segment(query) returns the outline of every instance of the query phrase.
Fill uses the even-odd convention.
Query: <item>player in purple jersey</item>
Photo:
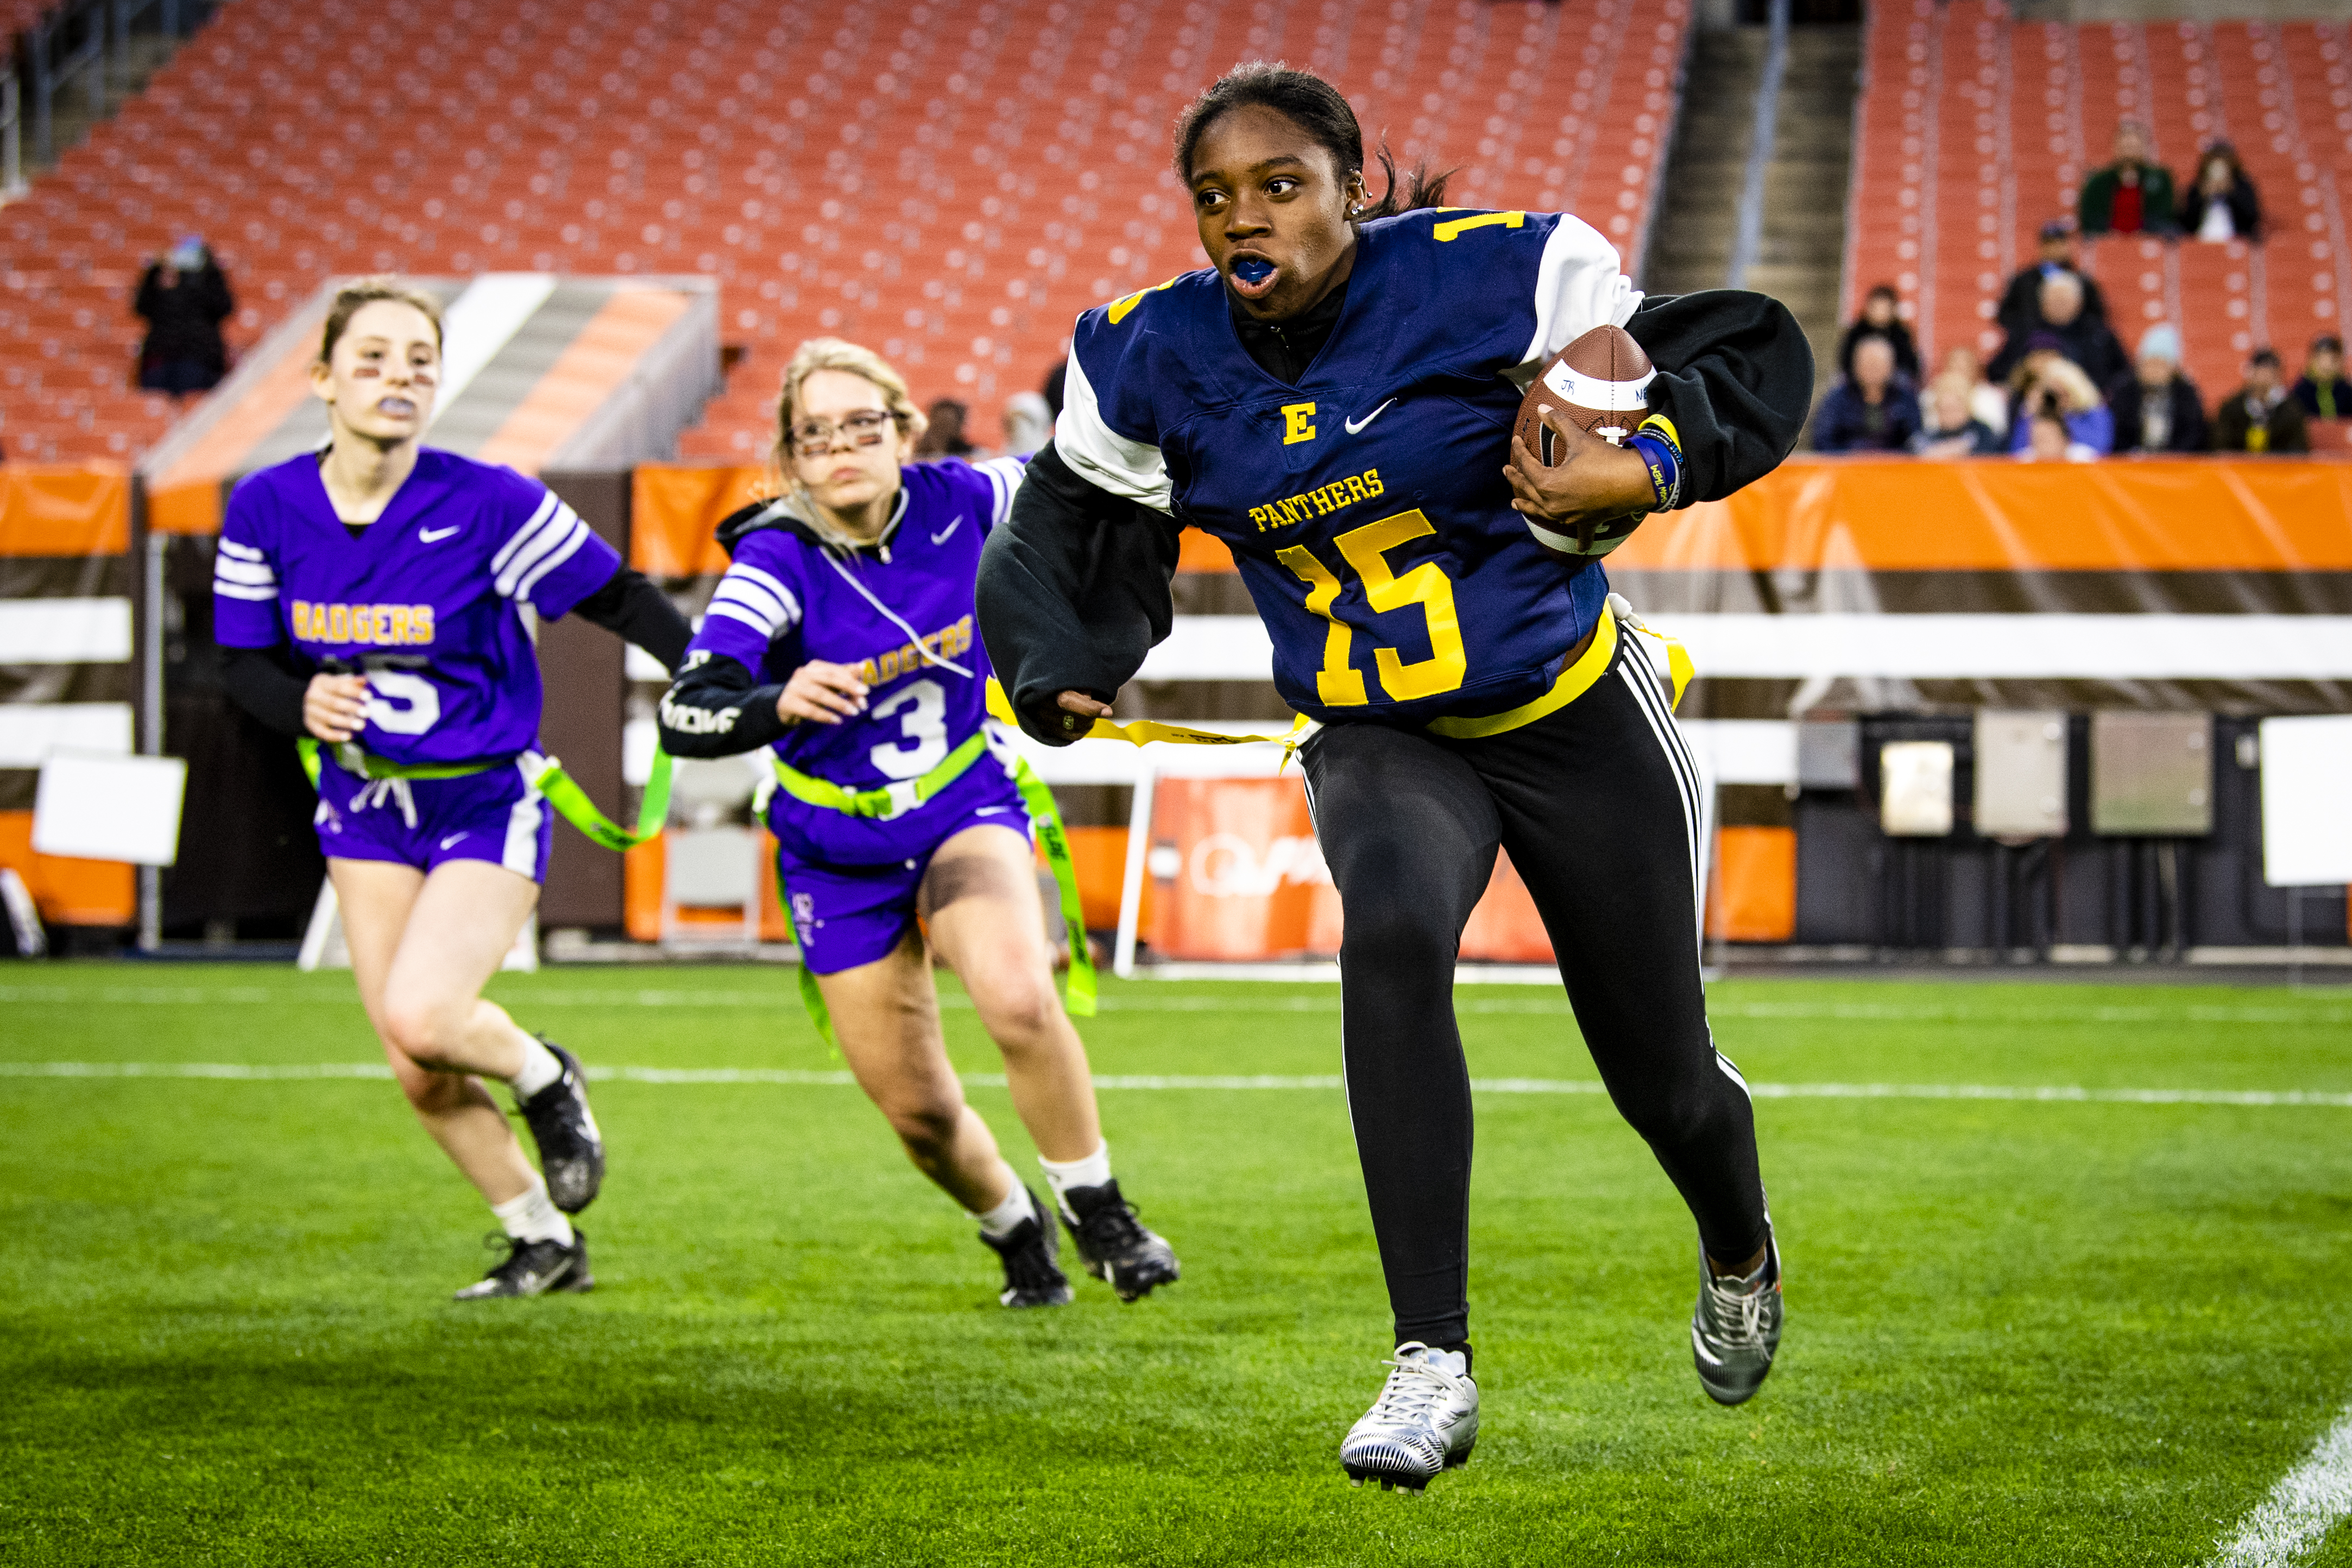
[[[403,1090],[428,1132],[486,1197],[511,1241],[508,1258],[458,1299],[586,1290],[593,1283],[583,1238],[566,1218],[595,1197],[605,1157],[575,1058],[524,1030],[480,992],[535,908],[551,844],[551,813],[535,781],[541,683],[522,607],[545,619],[580,612],[677,667],[691,633],[674,608],[539,482],[420,444],[441,371],[441,326],[432,299],[380,278],[342,288],[328,315],[311,387],[330,409],[331,445],[249,476],[235,489],[215,557],[215,629],[232,695],[265,723],[319,746],[317,830],[341,913],[359,991]],[[546,1176],[533,1170],[482,1078],[507,1082],[533,1134]]]
[[[1087,1270],[1129,1301],[1179,1277],[1169,1245],[1139,1223],[1111,1174],[1084,1049],[1055,992],[1014,743],[985,713],[989,663],[973,632],[973,584],[982,540],[1007,514],[1022,470],[1018,459],[905,465],[923,424],[898,374],[870,350],[833,339],[803,344],[783,375],[776,458],[785,494],[735,513],[719,528],[733,559],[660,714],[664,747],[677,757],[717,757],[772,747],[779,783],[767,815],[803,958],[857,1081],[887,1118],[915,1165],[979,1219],[982,1239],[1003,1261],[1006,1307],[1059,1305],[1070,1300],[1055,1220],[1002,1156],[987,1126],[965,1101],[944,1049],[929,964],[934,950],[960,977],[1003,1057],[1013,1099]]]

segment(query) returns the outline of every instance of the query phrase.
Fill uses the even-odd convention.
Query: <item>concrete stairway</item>
[[[1853,114],[1861,47],[1860,29],[1853,26],[1802,26],[1792,29],[1765,186],[1764,220],[1759,250],[1743,286],[1779,297],[1796,314],[1815,347],[1818,392],[1833,380]],[[1764,27],[1755,26],[1702,32],[1696,38],[1677,137],[1663,185],[1663,205],[1643,286],[1657,293],[1674,293],[1724,285],[1730,261],[1767,40]]]

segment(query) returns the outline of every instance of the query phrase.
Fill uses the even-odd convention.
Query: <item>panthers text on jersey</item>
[[[334,660],[367,674],[370,688],[360,747],[397,765],[452,764],[515,756],[535,745],[541,707],[541,677],[519,605],[552,620],[603,586],[620,567],[619,556],[542,485],[516,472],[427,447],[381,517],[353,538],[326,494],[317,454],[304,454],[251,475],[237,485],[227,507],[215,567],[215,640],[226,647],[268,648],[287,641],[310,660]]]
[[[1084,314],[1076,326],[1055,446],[1072,470],[1101,488],[1155,507],[1229,544],[1274,643],[1276,687],[1296,709],[1326,721],[1494,714],[1541,695],[1559,673],[1562,656],[1594,628],[1607,594],[1598,562],[1569,570],[1532,539],[1505,476],[1514,417],[1528,382],[1550,354],[1596,325],[1624,325],[1641,301],[1606,239],[1568,214],[1427,209],[1363,225],[1339,319],[1297,385],[1286,385],[1257,367],[1237,339],[1222,278],[1204,268]]]
[[[1021,475],[1021,459],[994,459],[974,465],[953,461],[907,465],[895,514],[876,547],[851,550],[830,545],[785,501],[747,508],[720,528],[733,558],[687,655],[686,668],[713,654],[740,661],[763,684],[784,682],[803,664],[815,659],[852,667],[869,689],[865,714],[837,725],[803,723],[772,747],[790,768],[856,792],[919,778],[975,733],[990,733],[985,694],[991,667],[975,629],[974,584],[982,543],[1007,514]],[[929,849],[932,822],[948,811],[917,810],[893,821],[850,817],[777,792],[771,807],[771,824],[797,858],[842,864],[881,863]],[[992,734],[996,758],[979,762],[962,782],[968,790],[992,773],[994,789],[1009,791],[1010,744]],[[730,723],[733,710],[684,710],[666,700],[663,720],[675,727]]]

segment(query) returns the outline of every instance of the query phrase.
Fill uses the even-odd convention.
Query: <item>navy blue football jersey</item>
[[[1603,610],[1608,582],[1597,560],[1570,569],[1531,538],[1505,476],[1515,414],[1528,382],[1550,355],[1597,325],[1624,325],[1641,301],[1607,240],[1565,214],[1418,210],[1363,225],[1343,308],[1327,343],[1295,387],[1266,374],[1240,344],[1219,275],[1206,268],[1085,313],[1076,325],[1055,446],[1074,471],[1101,488],[1155,507],[1227,542],[1274,643],[1276,685],[1293,707],[1326,722],[1370,717],[1399,722],[1502,712],[1543,693]]]

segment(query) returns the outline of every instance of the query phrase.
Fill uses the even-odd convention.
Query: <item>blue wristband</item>
[[[1635,433],[1629,444],[1644,457],[1655,496],[1656,509],[1664,510],[1670,507],[1679,488],[1680,474],[1679,455],[1672,442],[1661,434],[1645,428]]]

